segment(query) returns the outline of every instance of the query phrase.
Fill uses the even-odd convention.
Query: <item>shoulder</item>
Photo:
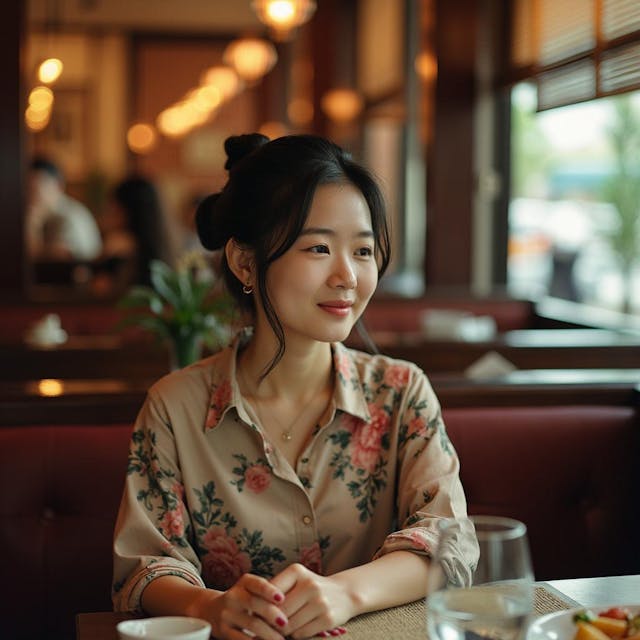
[[[199,407],[206,411],[213,383],[225,374],[228,359],[227,348],[182,369],[171,372],[158,380],[149,389],[149,396],[152,402],[164,405],[169,412],[183,406]]]
[[[368,353],[340,345],[340,350],[348,357],[352,360],[358,371],[367,374],[374,372],[399,371],[405,371],[408,376],[413,377],[417,376],[420,377],[425,375],[418,365],[407,360],[402,360],[385,355],[381,353]]]
[[[352,361],[359,374],[361,379],[365,380],[372,377],[378,378],[382,376],[386,378],[392,377],[397,378],[401,378],[406,384],[417,379],[426,379],[424,372],[414,363],[407,361],[390,357],[383,354],[372,354],[340,345],[341,352]]]

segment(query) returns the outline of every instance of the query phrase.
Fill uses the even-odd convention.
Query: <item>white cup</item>
[[[148,640],[209,640],[211,633],[211,626],[207,621],[195,618],[176,616],[168,616],[164,617],[153,617],[144,619],[128,620],[118,623],[117,628],[119,640],[137,640],[142,637]]]

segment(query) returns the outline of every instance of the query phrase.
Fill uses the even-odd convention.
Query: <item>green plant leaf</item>
[[[164,262],[157,260],[153,260],[150,264],[150,277],[152,285],[156,292],[166,300],[169,304],[175,308],[179,308],[181,305],[180,295],[177,284],[175,281],[175,275],[171,268]]]

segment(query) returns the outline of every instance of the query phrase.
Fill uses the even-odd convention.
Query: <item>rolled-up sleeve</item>
[[[438,540],[438,523],[444,519],[467,517],[466,501],[459,475],[460,463],[454,448],[448,437],[441,413],[440,404],[426,376],[419,370],[410,377],[400,413],[398,431],[398,463],[397,512],[399,529],[387,536],[376,557],[398,550],[406,550],[430,557],[434,554]],[[471,535],[450,551],[458,556],[452,559],[451,566],[455,566],[459,572],[468,574],[478,561],[478,550],[476,538]],[[460,575],[460,580],[467,581],[468,575]]]
[[[184,491],[171,424],[160,400],[149,394],[138,416],[130,443],[126,481],[114,534],[114,577],[112,594],[115,611],[141,611],[141,598],[143,590],[152,580],[165,575],[178,576],[195,585],[204,586],[200,573],[201,565],[192,543],[192,527],[184,495]]]

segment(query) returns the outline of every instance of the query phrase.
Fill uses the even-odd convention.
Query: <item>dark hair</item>
[[[312,135],[292,135],[271,140],[259,134],[228,137],[224,144],[228,158],[225,168],[229,169],[229,178],[223,190],[204,199],[197,208],[196,219],[198,234],[204,247],[210,250],[222,249],[231,238],[253,250],[256,270],[256,283],[266,316],[279,342],[278,351],[266,370],[270,371],[284,354],[284,332],[269,298],[266,286],[266,278],[268,267],[292,246],[301,232],[308,217],[317,186],[333,183],[350,183],[362,193],[370,211],[380,277],[384,272],[390,261],[390,242],[383,196],[372,175],[339,146],[323,138]],[[255,313],[254,298],[242,293],[242,285],[231,271],[224,256],[222,262],[223,273],[227,287],[241,308]]]
[[[167,252],[168,240],[165,227],[163,211],[157,190],[153,183],[145,177],[134,175],[122,181],[114,188],[113,196],[124,212],[128,229],[134,237],[136,242],[136,282],[143,284],[150,284],[150,261],[156,259],[164,259]]]
[[[30,164],[30,170],[35,171],[41,171],[61,182],[65,180],[62,172],[58,165],[45,156],[38,155],[34,156]]]

